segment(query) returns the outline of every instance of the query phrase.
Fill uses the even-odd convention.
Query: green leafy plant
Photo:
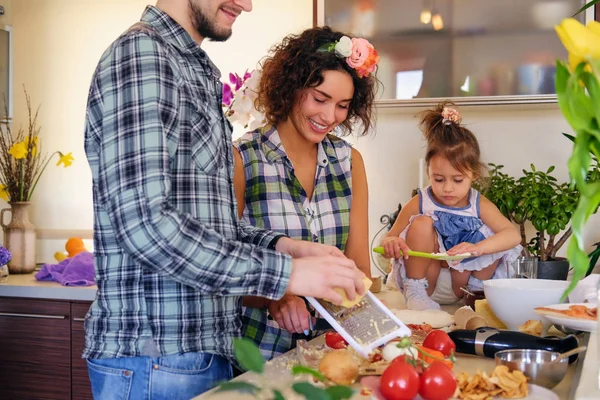
[[[593,20],[585,26],[573,19],[565,19],[556,28],[557,34],[569,54],[568,62],[558,59],[555,82],[558,103],[563,115],[575,133],[573,150],[568,163],[569,172],[580,194],[578,202],[572,218],[572,226],[573,236],[567,248],[567,256],[574,272],[571,283],[563,295],[563,300],[585,275],[589,269],[588,255],[585,250],[583,234],[585,226],[590,216],[595,212],[600,204],[600,182],[588,180],[588,171],[593,162],[593,156],[600,159],[600,24]],[[577,14],[596,4],[599,0],[593,0],[586,3]]]
[[[280,390],[267,387],[263,374],[265,369],[265,361],[256,344],[252,341],[248,339],[243,338],[234,340],[234,351],[236,360],[243,369],[256,373],[259,377],[259,385],[247,382],[234,380],[222,383],[218,387],[217,392],[234,391],[253,395],[256,399],[285,400],[283,393]],[[317,387],[309,382],[299,382],[293,383],[291,387],[293,391],[303,396],[308,400],[339,400],[348,399],[352,397],[354,393],[352,389],[346,386],[334,384],[330,381],[321,373],[305,366],[297,365],[292,368],[292,375],[309,375],[312,379],[328,384],[326,388]]]
[[[544,261],[555,259],[557,251],[563,246],[572,233],[570,222],[579,199],[579,193],[573,185],[565,182],[559,183],[552,173],[555,169],[553,165],[545,171],[538,170],[532,163],[529,170],[523,170],[523,176],[516,178],[502,172],[504,166],[490,163],[490,176],[474,186],[493,202],[506,217],[520,227],[521,241],[526,256],[535,256]],[[587,176],[596,179],[600,178],[600,170],[596,162]],[[526,228],[527,224],[531,224],[536,231],[535,237],[527,239]]]

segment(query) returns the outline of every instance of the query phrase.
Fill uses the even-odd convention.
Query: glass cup
[[[514,278],[535,279],[537,278],[537,271],[538,259],[534,257],[520,257],[515,260],[511,262],[509,266],[512,270],[513,276]],[[511,271],[509,271],[509,276],[511,276]]]

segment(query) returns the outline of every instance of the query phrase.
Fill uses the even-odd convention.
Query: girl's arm
[[[403,206],[394,224],[390,230],[382,240],[381,243],[385,250],[384,256],[388,258],[401,258],[400,251],[401,249],[406,260],[408,257],[408,251],[410,250],[403,239],[399,238],[400,233],[407,227],[411,216],[421,213],[419,208],[420,200],[418,195],[412,198],[405,206]]]
[[[348,239],[345,248],[345,256],[354,261],[359,269],[369,278],[371,278],[368,227],[368,187],[364,163],[361,155],[356,149],[352,148],[352,200],[350,214],[350,226]]]
[[[521,240],[520,234],[516,226],[511,223],[499,210],[493,203],[483,196],[480,196],[480,213],[482,221],[494,232],[494,235],[476,244],[464,243],[459,244],[448,251],[450,255],[465,253],[471,253],[478,256],[485,254],[489,254],[508,250],[518,245]]]

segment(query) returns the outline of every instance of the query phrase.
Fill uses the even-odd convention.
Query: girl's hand
[[[404,240],[398,237],[387,237],[382,240],[381,245],[385,249],[384,258],[393,258],[397,259],[403,257],[404,259],[408,259],[408,253],[410,249]]]
[[[468,253],[475,257],[480,256],[485,254],[483,247],[480,243],[475,244],[464,242],[453,247],[447,251],[447,254],[452,256],[453,255]]]

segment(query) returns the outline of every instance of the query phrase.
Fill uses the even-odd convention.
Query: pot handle
[[[6,211],[10,211],[12,214],[12,209],[10,208],[5,208],[0,211],[0,227],[1,225],[3,229],[7,229],[8,227],[9,226],[4,223],[4,215]]]

